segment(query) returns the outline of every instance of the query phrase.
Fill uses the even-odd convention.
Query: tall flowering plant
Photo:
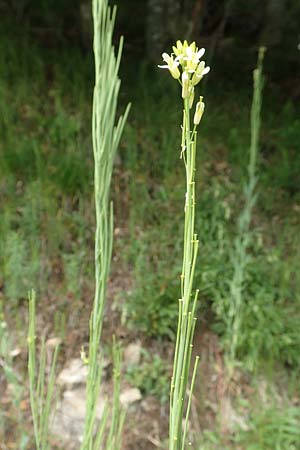
[[[198,49],[194,41],[191,45],[186,41],[182,42],[178,40],[172,54],[163,53],[162,57],[165,64],[158,66],[168,70],[174,79],[178,81],[181,87],[181,94],[183,101],[183,115],[181,149],[180,156],[183,160],[186,172],[186,189],[184,211],[184,236],[183,257],[181,277],[181,294],[179,300],[179,314],[170,394],[169,445],[169,450],[185,450],[186,444],[191,445],[187,440],[189,417],[192,397],[199,357],[196,357],[190,386],[188,386],[193,344],[193,339],[196,322],[195,312],[199,291],[193,289],[193,283],[199,243],[195,229],[195,214],[196,202],[195,187],[197,130],[204,112],[205,105],[201,96],[194,107],[195,88],[202,79],[211,69],[201,59],[205,52],[204,48]]]

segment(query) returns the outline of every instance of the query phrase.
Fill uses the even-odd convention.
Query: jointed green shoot
[[[243,317],[243,287],[246,273],[245,273],[249,260],[248,250],[251,240],[252,234],[250,228],[252,217],[252,213],[257,197],[255,191],[257,183],[257,176],[256,172],[258,151],[261,109],[263,81],[262,66],[265,49],[260,47],[258,59],[258,65],[253,74],[254,89],[251,113],[251,138],[248,169],[248,178],[247,183],[244,188],[245,202],[244,207],[239,217],[237,236],[235,240],[233,259],[234,272],[230,285],[230,301],[228,315],[229,322],[228,323],[228,365],[231,372],[236,360],[241,330],[241,325]]]
[[[108,0],[93,0],[94,38],[95,72],[95,82],[93,104],[92,131],[94,159],[94,178],[96,221],[95,244],[95,294],[90,321],[89,353],[87,358],[83,355],[84,359],[88,366],[86,411],[84,432],[81,446],[81,450],[98,450],[102,448],[109,450],[119,450],[121,443],[121,435],[124,419],[124,414],[121,410],[119,402],[120,384],[120,349],[114,343],[113,350],[114,374],[114,394],[112,406],[106,405],[101,423],[96,424],[96,409],[99,396],[102,370],[100,354],[100,343],[108,278],[109,274],[112,252],[113,228],[113,210],[109,198],[114,159],[123,129],[129,110],[129,105],[115,126],[117,105],[120,83],[118,76],[123,40],[121,39],[116,57],[112,41],[116,12],[116,8],[112,9],[108,6]],[[32,291],[29,300],[29,324],[28,343],[29,353],[28,366],[31,404],[36,445],[37,450],[47,450],[49,445],[49,421],[55,378],[55,368],[57,356],[57,348],[55,349],[48,383],[46,383],[46,357],[44,340],[42,344],[39,369],[36,379],[36,360],[35,295]]]
[[[122,37],[116,57],[112,41],[116,12],[116,8],[110,9],[107,0],[93,0],[94,40],[95,72],[95,84],[94,91],[92,129],[94,160],[94,178],[96,221],[95,246],[95,294],[92,313],[90,321],[90,335],[88,361],[89,369],[87,383],[87,411],[84,435],[81,450],[98,449],[99,441],[104,431],[102,425],[98,430],[98,436],[94,436],[96,409],[101,380],[101,363],[99,359],[99,352],[107,285],[112,253],[113,227],[113,209],[109,199],[110,188],[114,159],[123,129],[129,110],[129,105],[115,126],[118,95],[120,87],[120,80],[118,75],[123,43]],[[115,398],[112,410],[112,418],[110,432],[106,443],[107,447],[117,449],[119,445],[119,433],[115,433],[122,423],[122,417],[117,406],[118,399]],[[117,355],[114,360],[119,360]]]
[[[36,446],[36,450],[47,450],[49,447],[49,424],[55,380],[55,373],[58,351],[58,344],[54,350],[51,367],[48,379],[46,379],[46,351],[44,338],[42,339],[41,346],[38,372],[36,365],[36,332],[35,317],[36,299],[35,292],[31,291],[29,295],[29,320],[28,343],[28,368],[29,378],[30,400]]]
[[[195,87],[201,80],[205,74],[209,72],[209,67],[205,67],[205,62],[200,60],[204,53],[204,49],[198,50],[194,42],[190,45],[186,42],[177,41],[177,45],[173,47],[175,57],[164,53],[163,58],[166,63],[162,68],[167,68],[173,77],[178,80],[182,88],[182,95],[184,107],[183,114],[181,154],[186,170],[186,191],[184,211],[185,216],[184,223],[184,239],[183,260],[181,278],[181,297],[179,301],[179,315],[170,396],[169,445],[169,450],[184,450],[186,447],[189,417],[193,390],[199,358],[198,356],[195,361],[191,383],[188,394],[188,385],[193,345],[193,339],[196,322],[195,311],[198,298],[199,290],[193,291],[193,284],[199,243],[195,229],[196,188],[195,188],[197,129],[204,111],[204,104],[201,96],[196,105],[192,125],[191,120],[191,110],[193,106]],[[179,68],[183,69],[181,74]]]

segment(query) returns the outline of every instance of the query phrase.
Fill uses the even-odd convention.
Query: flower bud
[[[182,74],[182,98],[184,99],[188,97],[189,91],[189,77],[188,73],[184,71]]]
[[[194,116],[194,124],[197,125],[200,123],[202,116],[204,112],[205,105],[203,101],[202,102],[203,97],[201,96],[199,101],[197,102],[196,107],[196,108]]]
[[[176,44],[177,45],[172,47],[173,49],[174,54],[177,56],[182,53],[183,45],[181,41],[179,40],[177,40]]]
[[[180,77],[180,72],[176,64],[172,64],[169,66],[169,70],[171,74],[174,79],[179,79]]]
[[[189,89],[189,108],[191,109],[193,104],[194,98],[194,94],[195,92],[194,87],[190,86]]]

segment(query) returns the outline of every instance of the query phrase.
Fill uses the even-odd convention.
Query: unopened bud
[[[200,123],[202,116],[204,112],[205,105],[203,101],[202,102],[203,97],[201,96],[199,101],[197,102],[196,106],[196,110],[194,116],[194,124],[197,125]]]
[[[182,74],[182,98],[184,99],[188,96],[189,92],[189,77],[188,73],[184,71]]]
[[[174,79],[179,79],[180,77],[180,72],[177,66],[175,65],[171,65],[169,69],[169,70],[171,74]]]
[[[86,366],[89,362],[88,357],[87,358],[86,353],[83,346],[82,347],[80,352],[80,356],[82,361]]]
[[[193,104],[194,98],[194,88],[192,87],[190,87],[189,92],[189,108],[191,109]]]

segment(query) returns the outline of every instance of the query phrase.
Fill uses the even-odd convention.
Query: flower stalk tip
[[[204,48],[198,49],[194,41],[191,45],[186,41],[177,41],[172,54],[163,53],[162,57],[166,64],[159,67],[168,69],[173,77],[177,79],[181,87],[181,94],[183,101],[183,120],[181,128],[182,134],[180,158],[184,161],[186,173],[186,190],[184,204],[184,241],[182,271],[180,276],[181,294],[179,301],[179,315],[172,377],[171,381],[170,400],[169,439],[169,450],[183,450],[187,445],[189,419],[192,395],[199,358],[196,358],[189,393],[187,387],[190,368],[190,360],[193,344],[193,339],[196,319],[195,312],[199,292],[198,288],[193,294],[194,273],[196,265],[199,241],[195,232],[196,184],[196,159],[197,133],[196,129],[200,122],[204,112],[205,105],[201,95],[192,113],[195,94],[195,87],[210,70],[201,59],[205,52]],[[182,408],[185,403],[187,408]],[[192,127],[192,116],[194,127]]]
[[[177,40],[176,45],[172,46],[173,52],[171,55],[164,53],[162,54],[162,58],[165,64],[157,66],[160,68],[168,69],[171,75],[175,79],[177,79],[181,86],[182,90],[181,94],[183,99],[188,99],[187,103],[190,109],[193,107],[195,91],[195,86],[197,86],[206,74],[210,73],[210,67],[206,66],[205,62],[201,59],[205,53],[205,49],[203,48],[198,49],[195,42],[189,43],[185,40],[183,41]],[[198,125],[200,123],[204,110],[205,106],[200,96],[200,100],[197,102],[194,117],[194,125]]]

